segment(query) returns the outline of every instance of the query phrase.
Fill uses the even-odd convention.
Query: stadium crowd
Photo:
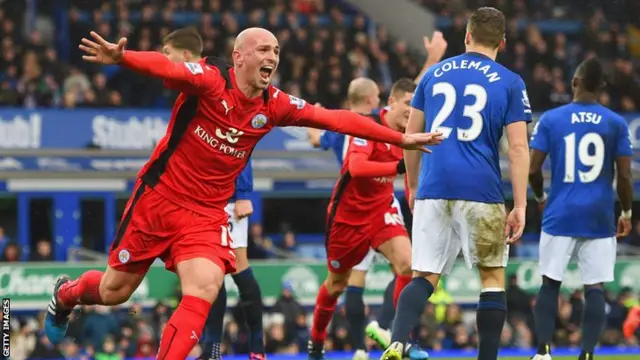
[[[25,28],[23,1],[5,2],[0,12],[1,62],[0,104],[29,107],[169,107],[175,95],[159,86],[156,80],[145,78],[115,67],[97,68],[82,62],[77,43],[92,28],[110,39],[127,35],[131,48],[143,50],[158,49],[161,39],[173,29],[189,24],[197,26],[204,39],[205,55],[229,56],[234,37],[243,27],[264,26],[276,34],[283,49],[279,74],[273,83],[290,93],[331,108],[342,107],[348,81],[357,76],[366,76],[377,80],[383,92],[388,91],[394,79],[418,75],[422,60],[409,49],[406,42],[393,38],[383,26],[372,26],[365,16],[329,1],[319,0],[233,0],[186,1],[182,0],[146,1],[98,1],[76,1],[67,15],[66,39],[55,39],[50,35],[58,33],[52,21],[39,20],[34,28]],[[509,20],[507,47],[498,60],[520,74],[526,81],[532,106],[537,112],[568,102],[570,98],[570,73],[583,58],[594,55],[609,61],[608,88],[602,97],[603,103],[621,111],[636,111],[640,102],[639,71],[633,64],[634,56],[640,56],[638,28],[626,18],[634,2],[616,0],[616,6],[596,8],[593,2],[547,0],[544,6],[538,6],[535,1],[469,1],[470,8],[477,5],[496,5],[505,11]],[[466,10],[459,8],[461,1],[421,0],[427,7],[443,15],[443,30],[449,43],[447,56],[461,53],[464,47],[465,19]],[[52,19],[56,7],[40,1],[39,19]],[[580,16],[587,17],[584,28],[566,25]]]
[[[37,318],[14,318],[12,341],[12,359],[52,359],[62,357],[72,360],[116,360],[126,358],[146,358],[155,356],[160,335],[172,311],[170,305],[176,302],[177,298],[164,303],[158,303],[150,312],[142,310],[138,303],[127,307],[111,308],[103,306],[85,306],[75,312],[68,331],[69,339],[58,347],[52,346],[41,329],[44,313]],[[419,338],[420,345],[429,350],[470,349],[478,348],[474,314],[466,314],[444,289],[439,289],[432,297],[420,319]],[[284,282],[280,297],[264,316],[266,349],[268,353],[294,354],[305,350],[308,339],[311,312],[298,302],[290,284]],[[507,297],[508,305],[508,323],[502,332],[502,348],[528,349],[535,345],[532,309],[534,298],[518,287],[514,276],[510,281]],[[639,346],[638,335],[627,342],[623,339],[621,330],[628,308],[640,304],[640,299],[629,289],[623,289],[617,294],[607,293],[607,325],[601,340],[602,345]],[[581,340],[580,325],[582,320],[583,294],[579,289],[570,295],[561,297],[554,339],[556,346],[577,347]],[[241,309],[232,306],[226,318],[222,347],[223,354],[247,354],[249,333],[237,324],[243,324]],[[341,301],[332,321],[326,346],[326,350],[351,350],[349,335],[344,306]],[[370,320],[375,319],[378,310],[367,307],[366,312]],[[191,355],[198,356],[201,348],[196,347]],[[368,342],[368,346],[375,348],[374,342]]]
[[[174,0],[154,1],[115,0],[111,1],[70,1],[75,6],[67,12],[68,26],[64,32],[52,20],[58,9],[44,1],[37,14],[48,18],[27,29],[24,1],[5,1],[0,10],[0,72],[0,106],[77,108],[82,107],[169,107],[176,95],[161,87],[157,80],[141,77],[115,67],[98,68],[82,63],[75,44],[93,28],[109,39],[127,35],[131,48],[143,50],[157,50],[161,39],[173,29],[188,24],[196,24],[205,41],[205,55],[227,56],[235,34],[247,26],[263,26],[275,32],[283,48],[279,75],[273,83],[290,93],[331,108],[343,107],[347,82],[358,75],[376,79],[383,92],[388,91],[395,78],[416,76],[423,61],[407,47],[406,42],[393,38],[385,28],[372,26],[366,17],[323,0]],[[538,112],[570,101],[570,75],[578,62],[588,56],[597,55],[609,63],[607,89],[601,102],[619,111],[634,112],[640,105],[640,71],[634,64],[640,53],[640,29],[628,18],[633,2],[615,1],[619,5],[587,11],[585,2],[577,0],[545,0],[546,7],[537,5],[537,1],[477,0],[467,2],[470,9],[482,5],[495,5],[505,10],[509,21],[507,48],[498,60],[521,74],[526,81],[532,106]],[[145,312],[137,305],[115,309],[99,306],[87,306],[75,313],[69,333],[71,338],[58,348],[52,346],[41,331],[43,318],[14,317],[13,359],[52,358],[112,360],[128,357],[150,357],[156,353],[159,337],[171,312],[171,305],[159,303],[151,312]],[[427,306],[421,319],[419,342],[427,349],[464,349],[477,347],[474,321],[441,289]],[[291,288],[283,283],[282,296],[265,316],[267,351],[271,353],[296,353],[305,349],[309,334],[309,311],[297,302]],[[512,282],[508,294],[509,321],[503,333],[503,347],[529,348],[535,344],[532,326],[532,297]],[[415,0],[448,19],[443,30],[449,43],[446,57],[463,52],[466,8],[463,1]],[[561,299],[555,337],[556,345],[575,346],[579,343],[583,293],[578,291]],[[608,296],[608,318],[601,344],[623,344],[620,328],[629,308],[640,301],[628,288]],[[225,354],[246,353],[248,334],[238,325],[241,312],[232,307],[225,326],[224,349]],[[351,346],[343,307],[333,319],[327,350],[348,350]],[[295,252],[295,237],[292,233],[276,252],[271,246],[261,246],[267,257],[285,257]],[[575,20],[585,15],[585,29],[577,31],[545,24],[539,20]],[[20,249],[12,246],[4,235],[0,235],[3,261],[17,261]],[[45,239],[32,260],[50,259],[51,246]],[[640,244],[640,227],[639,223],[631,243]],[[52,37],[66,32],[69,38],[62,40]],[[368,309],[369,318],[374,319],[376,311]],[[637,346],[637,336],[626,344]]]

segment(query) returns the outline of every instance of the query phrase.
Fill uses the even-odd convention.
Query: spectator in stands
[[[294,338],[298,332],[298,319],[300,315],[305,315],[304,307],[295,299],[293,286],[290,282],[286,281],[282,283],[282,288],[280,296],[274,305],[273,310],[274,312],[282,314],[284,318],[285,333],[288,339]]]
[[[16,262],[20,261],[21,257],[21,250],[19,246],[17,244],[13,243],[8,243],[5,247],[3,251],[2,261],[5,262]]]
[[[47,239],[38,239],[36,246],[36,251],[30,254],[30,261],[38,262],[47,261],[53,261],[51,242]]]
[[[10,243],[10,239],[8,237],[5,233],[4,229],[1,225],[0,228],[0,253],[4,253],[4,250],[6,246]]]
[[[509,276],[507,292],[507,318],[509,322],[514,316],[525,317],[529,315],[531,311],[531,309],[529,305],[531,296],[528,294],[518,286],[518,280],[517,275],[513,274]]]
[[[96,349],[101,349],[104,342],[108,335],[117,336],[120,332],[120,328],[115,316],[113,316],[110,308],[105,306],[98,305],[85,307],[83,316],[84,317],[82,336],[81,340],[85,343],[90,344]]]

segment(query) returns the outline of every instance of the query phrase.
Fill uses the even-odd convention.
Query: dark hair
[[[390,92],[390,95],[395,97],[396,96],[400,94],[398,93],[413,93],[417,87],[413,80],[406,78],[402,78],[398,80],[392,85]]]
[[[473,40],[476,44],[494,48],[492,49],[498,48],[505,37],[506,27],[506,20],[504,14],[498,9],[491,7],[482,7],[473,12],[468,21],[467,30],[472,36]]]
[[[172,46],[178,49],[186,50],[194,54],[200,55],[203,50],[203,42],[202,38],[196,29],[191,27],[176,30],[167,35],[163,40],[163,44]]]
[[[596,57],[583,61],[578,67],[575,74],[576,78],[580,79],[579,87],[589,92],[597,92],[603,87],[605,83],[604,68],[602,64]]]

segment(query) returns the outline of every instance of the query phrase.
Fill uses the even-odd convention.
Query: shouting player
[[[328,276],[319,291],[316,302],[309,346],[309,359],[315,360],[324,359],[324,341],[326,337],[326,329],[334,312],[338,297],[345,291],[352,268],[363,260],[371,248],[381,252],[393,265],[397,273],[408,279],[411,273],[410,260],[410,241],[402,219],[398,214],[398,207],[394,205],[393,184],[397,175],[404,172],[401,149],[391,145],[365,140],[361,138],[353,138],[350,142],[342,169],[342,174],[334,189],[328,209],[328,216],[325,242],[327,253]],[[349,84],[348,98],[353,110],[369,113],[379,105],[379,92],[377,84],[372,80],[358,77]],[[398,124],[373,115],[371,121],[379,122],[399,132],[404,124]]]
[[[536,125],[531,140],[531,157],[530,184],[539,204],[545,206],[543,214],[539,261],[543,284],[540,289],[534,310],[536,335],[538,340],[538,351],[533,360],[550,360],[550,346],[556,323],[558,300],[563,275],[570,260],[575,257],[578,262],[585,294],[584,317],[582,324],[582,349],[579,359],[590,360],[605,324],[605,299],[603,283],[613,281],[616,257],[615,192],[613,185],[614,170],[617,170],[617,190],[623,212],[618,219],[618,236],[627,236],[631,227],[633,188],[631,169],[632,151],[627,123],[623,118],[598,103],[599,92],[605,87],[603,66],[597,59],[592,58],[579,65],[572,81],[574,102],[543,113]],[[548,200],[543,188],[542,164],[548,154],[551,159],[551,188]]]
[[[218,60],[211,58],[201,59],[197,62],[175,63],[162,53],[125,50],[126,38],[111,44],[96,33],[90,33],[94,40],[83,39],[80,47],[85,53],[84,60],[105,65],[118,64],[139,73],[163,79],[167,87],[181,91],[173,110],[166,135],[159,143],[147,164],[141,169],[135,190],[127,206],[109,255],[109,264],[105,272],[90,270],[73,281],[64,275],[56,282],[46,318],[45,331],[53,344],[63,341],[71,311],[78,304],[116,305],[125,302],[139,285],[156,257],[164,260],[166,268],[177,273],[183,293],[182,299],[162,334],[158,359],[184,359],[198,341],[211,306],[216,298],[226,273],[233,273],[236,269],[225,207],[235,191],[235,180],[245,166],[257,142],[274,127],[294,125],[323,128],[414,149],[441,141],[438,134],[404,135],[372,122],[370,118],[342,110],[332,111],[309,106],[302,100],[285,93],[269,84],[279,62],[279,44],[273,33],[261,28],[249,28],[237,36],[232,55],[234,66],[230,68]]]
[[[498,52],[505,44],[505,17],[498,9],[484,7],[474,11],[468,22],[465,39],[466,53],[444,61],[432,67],[421,80],[414,95],[407,133],[415,133],[427,129],[438,129],[446,138],[430,155],[421,157],[415,152],[404,152],[410,191],[410,201],[414,211],[412,241],[414,278],[401,293],[392,329],[392,343],[383,355],[383,359],[401,360],[404,356],[413,359],[425,359],[429,354],[408,343],[409,335],[442,276],[450,272],[461,249],[468,268],[477,265],[482,285],[477,312],[477,324],[479,340],[478,360],[496,360],[506,314],[505,269],[508,259],[508,244],[518,240],[524,230],[529,162],[527,124],[531,119],[531,111],[524,83],[520,77],[495,61]],[[499,155],[499,142],[505,128],[509,144],[508,152],[514,201],[513,211],[506,218]]]
[[[248,231],[248,217],[254,211],[249,196],[253,189],[253,178],[250,160],[236,180],[236,190],[225,209],[229,217],[229,232],[233,241],[230,246],[235,250],[236,272],[232,277],[238,287],[241,307],[250,330],[249,355],[250,359],[257,359],[264,358],[264,347],[262,331],[262,301],[259,286],[248,264],[246,251]],[[203,42],[199,34],[192,29],[182,29],[173,32],[163,40],[163,52],[169,59],[175,63],[196,62],[200,60]],[[203,351],[200,359],[221,359],[220,345],[223,329],[223,321],[226,308],[226,290],[223,283],[207,319],[202,340]]]
[[[395,82],[391,88],[388,100],[388,106],[378,111],[381,118],[397,118],[391,121],[400,125],[403,133],[410,111],[410,102],[416,85],[424,73],[433,65],[439,62],[446,51],[447,43],[441,32],[436,31],[431,38],[424,36],[424,45],[428,56],[420,73],[415,80],[401,79]],[[366,321],[365,308],[363,297],[366,275],[369,269],[378,257],[377,253],[372,248],[363,261],[354,267],[349,278],[345,299],[346,314],[349,326],[349,333],[355,353],[353,359],[359,359],[367,357],[364,338]],[[389,330],[395,311],[395,303],[393,299],[397,299],[398,291],[403,288],[406,282],[397,285],[395,276],[385,289],[381,313],[377,321],[373,321],[366,326],[366,334],[373,339],[384,349],[389,346],[390,334]],[[316,129],[308,129],[309,141],[315,147],[325,150],[333,150],[341,168],[349,143],[349,138],[345,135],[328,131],[323,132]],[[364,103],[365,104],[356,104],[356,107],[365,107],[365,111],[360,111],[352,107],[355,112],[367,113],[372,105]],[[398,200],[394,196],[394,202],[398,209],[398,215],[403,217]]]

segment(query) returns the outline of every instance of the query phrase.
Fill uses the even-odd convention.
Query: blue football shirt
[[[348,138],[346,135],[329,131],[325,131],[322,135],[320,139],[320,148],[326,151],[331,149],[334,153],[337,161],[340,167],[342,167],[344,157],[348,148]]]
[[[432,153],[422,156],[416,199],[453,199],[490,203],[504,203],[499,153],[499,143],[505,126],[518,121],[530,122],[532,114],[524,82],[518,75],[484,55],[470,52],[443,61],[431,67],[421,79],[412,101],[413,107],[424,112],[425,120],[425,132],[441,131],[445,138],[441,144],[431,148]]]
[[[550,158],[552,182],[551,188],[543,216],[542,230],[551,235],[584,238],[601,238],[614,236],[616,232],[614,211],[615,195],[613,186],[615,162],[616,157],[632,156],[632,149],[627,122],[623,118],[600,104],[575,102],[549,111],[543,114],[534,128],[530,144],[532,148],[548,154]]]

